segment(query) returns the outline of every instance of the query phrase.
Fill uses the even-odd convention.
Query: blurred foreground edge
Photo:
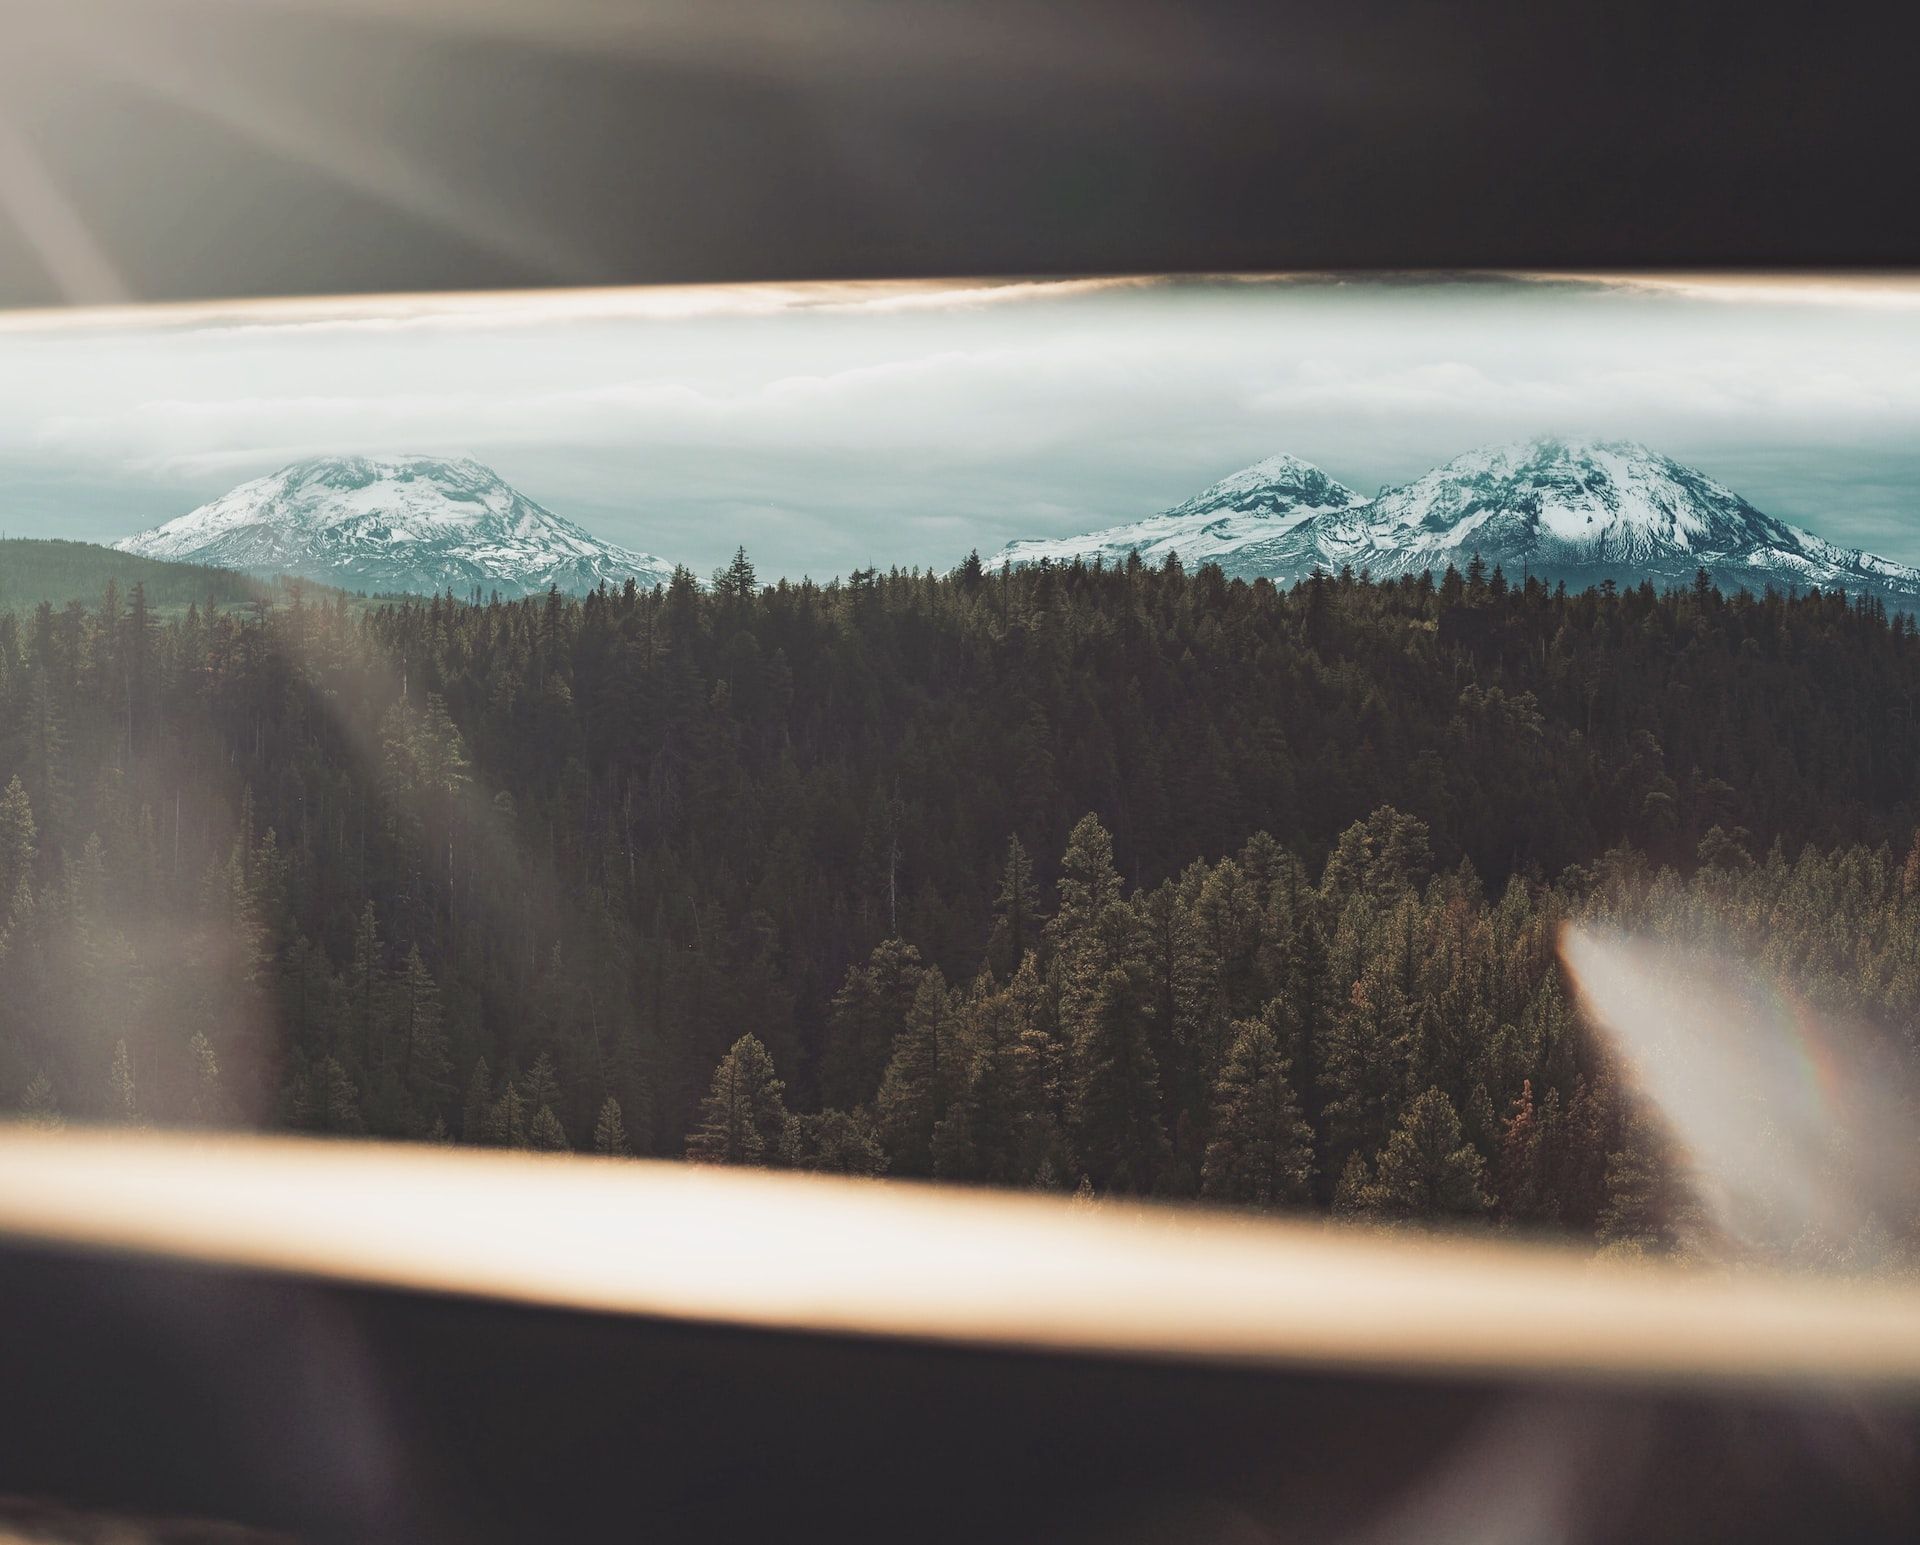
[[[1913,1538],[1920,1519],[1920,1295],[1892,1287],[1601,1267],[1556,1251],[1455,1240],[1403,1239],[1214,1214],[675,1165],[299,1141],[0,1129],[0,1492],[134,1512],[217,1518],[313,1540],[746,1539],[1212,1540]]]

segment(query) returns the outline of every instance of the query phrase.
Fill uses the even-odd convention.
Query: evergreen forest
[[[1853,1032],[1891,1089],[1911,1079],[1920,1001],[1920,641],[1910,616],[1840,595],[1550,588],[1481,566],[1381,584],[1344,572],[1284,590],[1178,564],[856,572],[837,582],[761,584],[744,552],[709,581],[482,604],[448,597],[364,602],[308,587],[215,587],[183,609],[161,607],[142,583],[0,611],[0,1107],[37,1120],[222,1125],[772,1166],[1524,1230],[1650,1253],[1720,1249],[1687,1193],[1684,1157],[1577,1003],[1557,947],[1570,919],[1738,952]],[[1797,1259],[1843,1265],[1898,1255],[1920,1236],[1920,1214],[1899,1209],[1785,1242]]]

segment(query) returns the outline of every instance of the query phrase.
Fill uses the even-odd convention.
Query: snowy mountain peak
[[[1009,542],[1000,557],[1016,565],[1042,562],[1102,561],[1119,564],[1136,549],[1146,561],[1158,563],[1174,551],[1187,563],[1217,562],[1232,568],[1233,554],[1249,544],[1274,537],[1315,515],[1364,503],[1361,496],[1302,459],[1284,453],[1274,455],[1219,480],[1191,499],[1147,520],[1072,537]]]
[[[1440,547],[1451,549],[1473,541],[1550,564],[1559,561],[1639,563],[1694,554],[1716,555],[1768,546],[1798,547],[1806,535],[1769,518],[1720,483],[1634,442],[1547,438],[1468,451],[1402,487],[1388,489],[1337,532],[1329,524],[1324,533],[1336,548],[1379,549],[1390,570]]]
[[[529,499],[471,457],[408,456],[326,456],[304,460],[252,481],[156,529],[125,539],[117,547],[144,556],[212,564],[255,573],[290,574],[370,592],[498,591],[507,597],[535,593],[556,585],[575,594],[632,577],[646,587],[670,579],[673,565],[602,541]]]
[[[1278,453],[1222,479],[1167,513],[1174,514],[1229,510],[1246,513],[1261,511],[1284,514],[1294,510],[1339,508],[1363,502],[1362,496],[1332,479],[1320,469],[1288,453]]]
[[[351,455],[317,457],[292,464],[271,476],[289,487],[318,488],[353,491],[384,483],[426,482],[449,490],[465,487],[478,491],[507,487],[491,470],[470,457],[440,458],[416,455],[378,457]]]

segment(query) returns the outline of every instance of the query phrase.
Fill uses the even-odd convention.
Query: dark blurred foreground
[[[314,1540],[851,1540],[1160,1541],[1911,1539],[1920,1516],[1920,1402],[1835,1389],[1698,1393],[1637,1383],[1367,1377],[1184,1366],[1177,1362],[1031,1355],[732,1330],[342,1287],[251,1273],[10,1248],[0,1266],[0,1385],[12,1393],[0,1422],[0,1487],[132,1512],[224,1517]],[[77,1528],[22,1539],[220,1539],[220,1532],[87,1533]]]
[[[1224,1214],[1102,1207],[900,1185],[657,1165],[282,1142],[0,1134],[0,1493],[137,1517],[218,1519],[314,1541],[670,1540],[1183,1541],[1914,1539],[1920,1516],[1920,1321],[1899,1288],[1602,1269],[1547,1252],[1244,1221]],[[231,1539],[205,1530],[60,1519],[8,1503],[0,1539]]]

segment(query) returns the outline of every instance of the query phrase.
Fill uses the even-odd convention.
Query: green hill
[[[28,610],[45,599],[60,608],[73,600],[96,602],[110,577],[125,591],[137,582],[144,585],[149,605],[159,612],[213,599],[224,604],[237,604],[271,592],[271,583],[224,569],[145,558],[89,543],[62,540],[0,539],[0,610]]]

